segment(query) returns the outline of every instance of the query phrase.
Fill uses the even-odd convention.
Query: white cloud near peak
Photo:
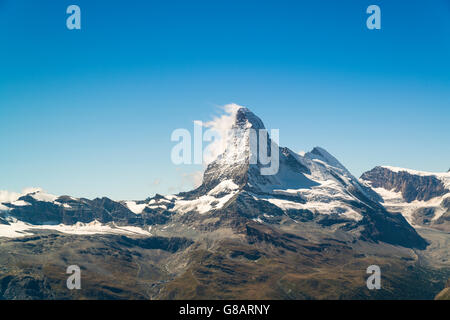
[[[203,123],[204,127],[209,129],[212,136],[212,142],[207,146],[206,151],[204,155],[204,161],[206,165],[215,160],[218,156],[224,152],[227,146],[228,141],[227,140],[231,129],[236,119],[236,115],[238,110],[243,107],[234,103],[225,105],[221,108],[225,113],[220,116],[213,117],[213,120]]]

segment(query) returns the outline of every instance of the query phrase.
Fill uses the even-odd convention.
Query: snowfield
[[[104,225],[97,221],[93,221],[89,223],[84,223],[78,222],[73,225],[33,225],[14,219],[10,219],[8,225],[0,224],[0,237],[15,238],[33,235],[32,230],[52,230],[68,234],[82,235],[105,234],[137,235],[147,236],[151,236],[151,233],[144,230],[138,227],[128,226]]]

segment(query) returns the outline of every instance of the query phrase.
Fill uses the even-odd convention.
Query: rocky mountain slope
[[[437,300],[450,300],[450,278],[447,282],[446,287],[434,298]]]
[[[277,226],[287,226],[309,221],[325,228],[343,230],[357,238],[369,241],[382,241],[407,247],[426,248],[426,243],[400,214],[387,212],[380,202],[381,197],[370,188],[358,181],[342,164],[326,151],[318,147],[303,155],[295,153],[287,148],[274,145],[270,139],[266,137],[269,153],[279,152],[279,171],[271,176],[262,174],[263,165],[259,161],[252,163],[253,151],[261,148],[258,140],[252,149],[251,130],[265,130],[261,120],[245,107],[237,110],[226,150],[216,160],[209,164],[204,174],[203,182],[197,189],[169,198],[150,199],[144,208],[153,208],[155,202],[165,200],[160,210],[174,213],[170,216],[171,226],[184,226],[211,231],[228,226],[241,231],[245,229],[245,225],[249,220]]]
[[[280,225],[312,221],[326,228],[337,228],[349,232],[357,238],[373,241],[378,241],[410,247],[425,248],[426,243],[407,222],[402,215],[388,212],[380,202],[381,198],[369,188],[360,182],[337,160],[322,148],[314,148],[311,152],[301,155],[273,143],[269,137],[260,140],[258,135],[267,135],[263,122],[247,108],[240,108],[236,112],[225,150],[217,159],[207,166],[201,186],[192,191],[169,197],[157,196],[146,201],[130,202],[115,202],[106,198],[90,200],[65,196],[56,197],[37,190],[2,204],[4,214],[2,219],[13,224],[18,221],[34,225],[70,225],[95,222],[117,226],[129,226],[140,227],[145,230],[156,225],[174,224],[179,226],[212,230],[228,226],[239,232],[243,230],[247,221]],[[261,141],[266,141],[268,153],[278,154],[279,164],[276,174],[266,175],[262,173],[265,167],[258,158]],[[436,182],[434,193],[443,193]],[[256,141],[251,139],[255,131]]]
[[[450,173],[432,173],[394,167],[377,167],[361,175],[361,179],[372,187],[383,199],[383,204],[389,211],[402,213],[407,220],[414,226],[430,227],[450,232]]]
[[[202,184],[194,190],[173,195],[159,195],[140,201],[113,201],[107,198],[89,199],[50,195],[39,189],[27,191],[21,194],[0,193],[0,298],[9,299],[191,299],[206,298],[229,299],[407,299],[434,298],[450,275],[450,260],[442,244],[448,243],[448,234],[430,229],[425,233],[427,241],[404,218],[405,213],[390,209],[380,188],[397,188],[398,179],[393,178],[389,185],[383,185],[384,178],[367,174],[359,181],[335,158],[319,146],[310,152],[300,154],[274,143],[264,130],[264,123],[247,108],[238,108],[233,115],[226,139],[226,148],[205,170]],[[415,193],[405,186],[405,193],[410,201],[426,201],[445,196],[438,182],[411,178],[411,182],[421,187],[423,182],[433,190]],[[82,268],[84,289],[70,292],[65,286],[65,267],[75,263]],[[379,265],[383,272],[383,289],[370,292],[365,285],[366,269],[371,264]],[[278,170],[268,175],[263,173],[271,165],[259,160],[260,149],[267,149],[270,156],[278,155]]]

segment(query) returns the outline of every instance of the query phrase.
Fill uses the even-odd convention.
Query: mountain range
[[[275,174],[263,175],[266,165],[254,160],[261,147],[259,139],[253,147],[252,132],[266,135],[263,122],[247,108],[238,108],[234,114],[225,150],[205,168],[201,185],[193,190],[173,195],[156,195],[145,200],[116,201],[106,198],[89,199],[50,195],[40,189],[27,190],[22,194],[0,193],[0,297],[7,299],[195,299],[202,298],[233,299],[410,299],[432,299],[443,288],[450,275],[449,245],[450,239],[450,173],[430,173],[381,165],[356,178],[334,157],[319,146],[306,153],[297,153],[272,141],[268,135],[265,140],[270,154],[278,153],[279,168]],[[65,266],[79,264],[83,272],[84,289],[72,292],[65,287]],[[365,286],[366,268],[374,264],[381,267],[383,278],[383,289],[372,291]]]

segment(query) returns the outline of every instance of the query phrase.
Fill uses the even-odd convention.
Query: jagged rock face
[[[408,247],[424,248],[428,244],[416,232],[401,215],[388,213],[380,202],[382,198],[369,187],[359,181],[335,158],[322,148],[317,147],[304,155],[298,154],[285,147],[273,145],[271,139],[267,138],[267,151],[279,153],[279,171],[272,175],[264,175],[261,171],[262,166],[260,162],[250,163],[253,152],[261,147],[258,140],[256,148],[250,145],[250,130],[265,129],[261,120],[247,109],[243,108],[238,110],[227,147],[224,153],[208,166],[205,172],[202,185],[194,191],[180,194],[180,202],[186,203],[180,220],[191,225],[210,216],[220,220],[208,229],[233,226],[242,231],[248,220],[275,225],[283,224],[288,219],[297,223],[307,221],[316,223],[325,228],[339,228],[343,230],[359,230],[361,238],[373,241],[383,241]],[[211,206],[210,211],[202,209],[211,192],[224,181],[233,181],[237,186],[233,197],[221,207]],[[193,205],[201,201],[202,207]],[[216,199],[210,199],[211,203],[217,202]],[[197,224],[196,228],[203,228]]]
[[[361,175],[361,179],[365,181],[375,189],[383,198],[384,206],[390,211],[395,212],[399,212],[414,226],[426,226],[446,231],[450,231],[450,194],[449,187],[450,175],[447,173],[430,173],[392,167],[377,167]]]
[[[268,151],[279,152],[279,171],[273,175],[262,175],[260,163],[251,163],[250,130],[264,128],[263,122],[246,108],[237,111],[228,146],[223,154],[208,166],[201,186],[193,191],[172,195],[159,195],[140,201],[114,201],[108,198],[80,199],[67,196],[57,197],[37,192],[0,204],[0,275],[0,299],[192,299],[296,299],[427,298],[437,293],[434,275],[421,269],[411,275],[414,259],[426,253],[436,246],[428,246],[427,251],[407,250],[401,247],[425,249],[427,243],[398,211],[386,211],[382,197],[369,186],[369,181],[359,181],[335,158],[319,146],[308,153],[298,154],[287,148],[272,145],[267,138]],[[145,233],[108,234],[101,231],[86,235],[35,225],[49,223],[60,223],[77,226],[79,222],[88,223],[94,220],[116,229],[149,230]],[[361,275],[365,273],[366,267],[375,264],[382,268],[387,289],[368,291]],[[83,290],[66,290],[63,285],[67,279],[65,271],[69,263],[79,265],[83,271]],[[23,221],[37,227],[30,233],[3,238],[1,232],[14,224],[23,226]],[[443,198],[439,205],[449,210],[450,198]],[[434,221],[448,221],[448,211]],[[430,214],[425,207],[424,219]],[[442,261],[449,260],[441,255]],[[11,217],[21,221],[11,221]]]
[[[4,218],[8,216],[33,225],[55,225],[60,224],[69,225],[73,225],[79,222],[84,223],[89,223],[93,221],[97,221],[103,224],[112,223],[119,225],[128,225],[141,226],[164,223],[168,221],[170,213],[164,210],[146,208],[142,215],[137,215],[129,210],[127,206],[120,202],[117,202],[105,197],[92,200],[82,198],[78,199],[67,196],[62,196],[53,201],[42,201],[38,200],[31,195],[21,196],[18,200],[24,202],[24,205],[5,204],[9,207],[9,211],[1,213],[0,223],[9,224]]]
[[[430,200],[430,199],[441,196],[449,192],[445,187],[441,180],[432,175],[428,176],[420,176],[411,174],[405,171],[401,172],[393,172],[387,168],[379,167],[375,167],[375,168],[365,173],[361,177],[361,179],[369,181],[374,188],[383,188],[387,190],[392,190],[396,192],[401,192],[403,197],[406,202],[411,202],[415,200],[424,201]]]
[[[411,225],[407,221],[404,217],[399,214],[394,214],[384,211],[373,211],[369,210],[364,216],[363,221],[360,223],[365,227],[361,235],[368,240],[382,241],[387,243],[399,245],[412,248],[425,249],[429,243],[419,236]]]
[[[230,180],[242,188],[247,184],[249,179],[248,172],[251,170],[258,170],[258,165],[251,164],[251,157],[258,151],[258,147],[251,144],[255,142],[252,132],[256,134],[258,140],[260,131],[265,129],[263,122],[246,108],[241,108],[236,112],[234,124],[230,129],[226,136],[221,138],[226,140],[226,149],[217,159],[210,163],[204,173],[202,184],[198,189],[194,191],[194,194],[201,194],[206,193],[218,185],[221,181]],[[267,148],[270,152],[270,147]]]
[[[273,145],[271,140],[266,131],[260,131],[265,129],[263,122],[247,108],[242,108],[237,111],[235,121],[227,138],[227,147],[224,153],[219,156],[216,160],[209,164],[204,173],[202,185],[192,193],[182,194],[185,196],[189,196],[207,193],[221,182],[225,180],[230,180],[237,184],[239,187],[259,194],[272,193],[273,189],[280,188],[301,188],[299,187],[318,185],[304,176],[311,172],[298,158],[291,150]],[[276,151],[279,155],[279,171],[273,175],[267,175],[261,174],[262,169],[268,165],[262,165],[258,156],[259,150],[263,147],[269,157]],[[259,142],[260,133],[266,135],[267,146],[261,146]],[[290,185],[285,184],[289,180]],[[276,146],[273,151],[273,146]]]
[[[51,292],[51,288],[49,284],[38,280],[30,276],[24,276],[18,277],[8,276],[0,280],[0,295],[2,299],[9,300],[40,300],[50,296]]]
[[[366,185],[359,181],[335,158],[324,149],[317,147],[305,154],[298,154],[285,147],[280,147],[271,140],[262,121],[247,108],[239,108],[226,138],[227,145],[223,153],[207,167],[200,188],[170,197],[159,196],[138,202],[116,202],[106,198],[90,200],[67,197],[52,197],[39,194],[29,194],[18,200],[22,203],[13,202],[5,205],[9,208],[7,214],[30,224],[74,224],[78,222],[88,223],[94,220],[103,223],[144,227],[159,224],[183,225],[208,232],[229,227],[236,232],[245,232],[245,225],[250,222],[280,226],[286,224],[309,222],[331,231],[337,229],[350,232],[356,237],[372,241],[383,241],[408,247],[424,248],[427,244],[404,219],[401,215],[389,214],[379,202],[381,198]],[[277,170],[271,174],[265,174],[263,169],[270,165],[262,164],[259,150],[267,151],[267,156],[278,163]],[[211,225],[202,221],[216,221]]]

